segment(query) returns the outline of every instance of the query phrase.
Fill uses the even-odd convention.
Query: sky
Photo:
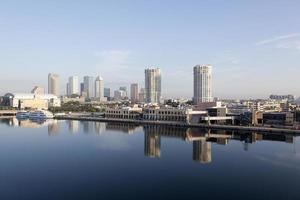
[[[9,92],[29,92],[36,85],[47,88],[47,73],[58,73],[61,78],[61,91],[65,92],[67,77],[77,75],[81,78],[86,75],[103,77],[106,86],[113,90],[121,86],[128,86],[134,82],[144,85],[144,69],[150,67],[159,67],[162,71],[162,93],[165,98],[170,97],[175,98],[180,97],[191,98],[193,94],[193,67],[198,64],[211,64],[213,68],[213,96],[221,98],[266,98],[271,94],[289,94],[300,95],[300,11],[300,1],[294,0],[253,0],[249,1],[231,0],[184,0],[180,1],[168,0],[63,0],[1,0],[0,12],[0,95]]]

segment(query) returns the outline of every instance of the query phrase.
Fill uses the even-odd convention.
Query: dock
[[[230,125],[200,124],[191,124],[182,122],[166,121],[156,121],[144,120],[124,119],[110,118],[106,118],[87,116],[57,116],[56,119],[61,120],[72,120],[91,121],[106,122],[110,122],[127,123],[139,125],[163,125],[176,127],[197,128],[203,128],[217,130],[243,131],[252,132],[260,132],[279,133],[292,134],[296,135],[300,135],[300,130],[287,129],[281,128],[260,127],[248,126],[240,126]]]

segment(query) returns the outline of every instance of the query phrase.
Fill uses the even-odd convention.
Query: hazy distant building
[[[146,103],[160,103],[161,97],[161,70],[158,68],[154,69],[145,69],[145,86],[146,100],[145,98]]]
[[[45,89],[42,87],[36,86],[32,89],[31,93],[37,95],[44,95],[45,93]]]
[[[84,83],[80,83],[80,94],[82,97],[82,93],[84,92]]]
[[[211,102],[213,101],[212,92],[212,66],[208,65],[196,65],[194,68],[194,97],[193,99],[195,104],[201,103],[204,102]]]
[[[48,94],[52,94],[58,97],[60,96],[60,86],[59,75],[55,74],[51,74],[51,72],[48,76]]]
[[[104,97],[104,81],[102,77],[98,76],[95,81],[95,97],[100,99],[101,101]]]
[[[66,96],[71,96],[70,93],[69,81],[68,83],[67,81],[66,88]]]
[[[145,89],[143,88],[141,88],[139,94],[139,102],[145,102]]]
[[[91,98],[94,97],[94,78],[91,76],[84,76],[84,91],[86,95],[87,98]]]
[[[270,95],[269,99],[270,98],[272,100],[277,100],[286,101],[293,102],[295,100],[295,96],[294,95],[290,95],[291,94],[287,95]]]
[[[68,96],[75,95],[73,94],[79,95],[79,80],[78,76],[72,76],[68,78],[70,79],[69,80],[68,84],[69,83],[68,90],[69,94],[68,92]]]
[[[124,99],[126,96],[126,95],[125,91],[121,90],[115,90],[114,93],[114,100],[116,100],[116,101]]]
[[[135,83],[131,84],[130,92],[131,94],[131,101],[136,102],[139,100],[139,91],[138,84],[136,83]]]
[[[123,91],[123,98],[129,97],[128,96],[127,87],[125,86],[123,86],[118,89],[121,91]]]
[[[111,93],[110,88],[104,88],[104,97],[110,98],[111,97]]]

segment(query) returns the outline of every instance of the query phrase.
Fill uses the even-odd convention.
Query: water
[[[53,121],[41,122],[19,121],[15,119],[0,119],[0,199],[85,199],[230,199],[300,199],[299,183],[300,179],[300,159],[299,138],[291,135],[276,135],[253,133],[244,133],[224,131],[215,131],[152,126],[141,127],[127,124],[71,121]]]

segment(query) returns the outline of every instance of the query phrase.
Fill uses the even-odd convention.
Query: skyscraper
[[[154,69],[145,69],[145,85],[146,99],[145,99],[147,103],[160,103],[161,97],[161,70],[158,68]]]
[[[94,97],[94,78],[91,76],[85,76],[84,79],[84,92],[85,92],[87,96],[85,97],[90,98]]]
[[[74,94],[79,95],[79,80],[78,76],[72,76],[70,77],[69,78],[69,87],[68,91],[69,91],[68,95],[70,96]]]
[[[198,104],[204,102],[211,102],[213,101],[212,92],[212,66],[208,65],[196,65],[194,68],[194,97],[193,99],[195,104]]]
[[[60,88],[59,75],[50,73],[49,75],[48,73],[48,94],[52,94],[57,96],[58,98],[60,95]]]
[[[139,92],[138,85],[137,83],[133,83],[132,85],[131,83],[131,90],[130,88],[131,97],[131,101],[136,102],[139,100]]]
[[[100,98],[101,101],[104,97],[104,81],[102,77],[98,76],[95,81],[95,96],[96,98]]]

